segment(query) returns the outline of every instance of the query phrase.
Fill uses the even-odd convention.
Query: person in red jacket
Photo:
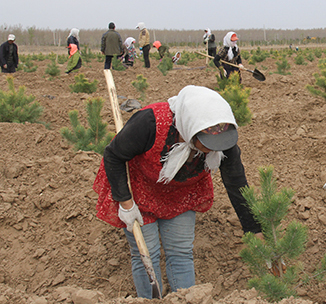
[[[196,284],[193,257],[193,247],[196,212],[206,212],[211,208],[214,198],[213,183],[210,173],[219,169],[231,202],[241,222],[244,232],[260,233],[261,229],[247,207],[239,189],[248,185],[240,156],[240,149],[237,144],[238,136],[237,125],[230,106],[216,91],[204,87],[189,85],[182,89],[177,96],[172,97],[166,102],[154,103],[136,112],[106,148],[93,188],[99,195],[97,206],[97,217],[113,226],[123,228],[130,246],[132,261],[132,271],[138,297],[152,298],[152,289],[138,250],[132,231],[134,221],[138,220],[151,257],[155,273],[162,289],[160,262],[160,238],[165,252],[167,277],[172,292],[180,288],[188,288]],[[128,162],[131,188],[130,190],[127,181],[126,162]]]

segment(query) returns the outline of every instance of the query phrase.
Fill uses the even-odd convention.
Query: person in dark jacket
[[[16,38],[15,39],[15,35],[9,33],[7,41],[3,43],[0,47],[0,59],[1,71],[4,73],[12,73],[16,72],[16,68],[18,67],[19,59],[18,52],[18,48],[16,44],[14,43]]]
[[[215,57],[216,55],[216,49],[217,47],[215,41],[215,35],[210,32],[212,31],[208,28],[206,28],[205,31],[205,33],[203,37],[204,41],[202,42],[205,44],[207,44],[208,51],[208,55]]]
[[[241,83],[241,78],[240,69],[244,69],[241,58],[240,51],[237,45],[237,40],[239,40],[235,32],[228,32],[224,38],[223,43],[223,47],[220,48],[217,54],[214,58],[214,63],[216,67],[220,69],[221,78],[225,77],[228,78],[233,71],[239,73],[239,79]],[[224,61],[234,64],[239,66],[239,68],[220,62],[221,58]]]
[[[120,58],[123,54],[123,47],[122,40],[120,34],[116,31],[115,30],[115,24],[111,21],[108,26],[109,30],[105,33],[103,35],[101,41],[101,51],[106,57],[104,68],[105,69],[110,69],[113,56],[117,54],[117,58]]]

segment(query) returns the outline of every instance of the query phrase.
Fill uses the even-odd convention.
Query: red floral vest
[[[178,215],[190,210],[201,212],[206,212],[212,206],[213,200],[213,186],[210,173],[202,170],[181,182],[173,180],[167,184],[157,182],[159,174],[162,168],[161,157],[161,153],[164,147],[166,148],[166,141],[169,130],[172,124],[173,115],[167,102],[163,102],[150,105],[142,109],[152,108],[156,119],[156,136],[154,146],[148,151],[135,157],[128,162],[129,166],[130,178],[133,197],[141,212],[144,220],[144,224],[153,223],[157,218],[166,219],[170,219]],[[93,188],[99,195],[98,202],[96,208],[98,212],[97,217],[110,224],[117,227],[125,227],[124,223],[118,218],[118,211],[119,203],[112,199],[111,189],[106,176],[103,159],[94,183]]]

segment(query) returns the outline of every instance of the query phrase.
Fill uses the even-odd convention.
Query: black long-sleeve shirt
[[[105,169],[111,188],[113,199],[120,201],[131,199],[131,196],[127,182],[126,166],[126,162],[130,160],[136,156],[144,153],[152,148],[154,144],[156,136],[156,120],[152,109],[148,109],[139,111],[132,116],[123,128],[106,148],[104,154],[104,163]],[[230,149],[223,151],[225,157],[220,166],[221,177],[228,194],[230,200],[238,216],[243,228],[244,232],[251,231],[256,233],[261,231],[260,225],[254,221],[253,217],[248,208],[244,199],[239,190],[240,188],[248,185],[240,156],[241,152],[239,147],[236,145]]]

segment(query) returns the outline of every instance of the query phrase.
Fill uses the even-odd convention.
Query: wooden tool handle
[[[238,65],[225,61],[221,59],[220,58],[220,62],[225,63],[223,64],[227,64],[234,67],[240,68]],[[214,57],[207,54],[196,51],[194,52],[203,56],[205,56],[209,58],[214,59]]]

